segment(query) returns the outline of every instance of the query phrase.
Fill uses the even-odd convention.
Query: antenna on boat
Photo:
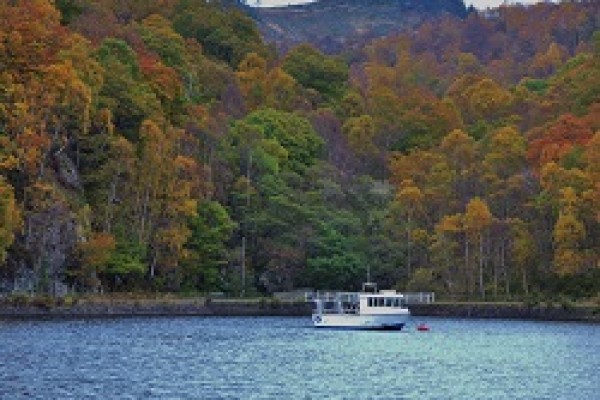
[[[377,291],[377,285],[371,281],[370,265],[367,265],[367,281],[363,284],[362,291],[365,292],[372,293],[376,293]]]

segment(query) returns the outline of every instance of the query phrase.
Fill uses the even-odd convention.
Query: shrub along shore
[[[103,318],[153,316],[309,316],[311,312],[310,304],[305,302],[291,301],[283,301],[273,298],[216,299],[207,297],[178,298],[167,295],[152,298],[146,297],[120,297],[104,296],[55,298],[43,297],[12,296],[0,300],[0,320],[17,319]],[[432,304],[414,305],[410,307],[413,317],[489,318],[558,321],[575,321],[600,323],[600,305],[596,304],[561,303],[547,302],[536,303],[518,302],[440,302]]]

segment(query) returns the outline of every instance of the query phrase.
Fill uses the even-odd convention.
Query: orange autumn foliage
[[[589,126],[581,119],[569,114],[562,116],[553,124],[530,139],[527,155],[529,161],[537,171],[544,165],[550,162],[557,162],[575,146],[583,146],[593,137],[593,132]]]

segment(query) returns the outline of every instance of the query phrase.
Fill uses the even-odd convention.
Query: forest
[[[370,275],[380,286],[412,291],[433,291],[446,298],[488,300],[520,298],[539,294],[589,298],[600,296],[600,3],[591,1],[505,6],[496,9],[431,17],[415,28],[371,40],[363,46],[327,55],[309,43],[291,46],[285,53],[263,39],[255,19],[234,2],[199,0],[13,0],[0,2],[0,292],[60,293],[135,292],[219,293],[250,296],[303,288],[354,290]]]

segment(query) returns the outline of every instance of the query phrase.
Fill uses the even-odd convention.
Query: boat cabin
[[[377,291],[375,286],[367,286],[364,284],[362,292],[346,292],[318,293],[313,300],[313,314],[366,314],[391,314],[395,313],[400,309],[406,309],[406,302],[403,295],[393,290],[387,290]]]

